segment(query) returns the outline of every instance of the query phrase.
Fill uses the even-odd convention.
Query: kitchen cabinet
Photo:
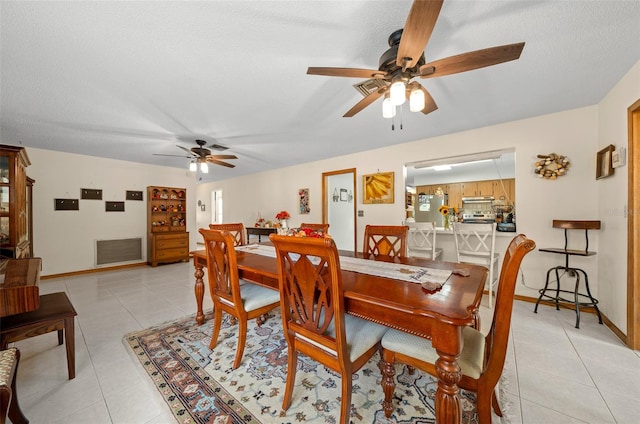
[[[473,197],[477,196],[477,182],[473,181],[475,182],[464,182],[460,184],[461,190],[461,196],[464,197]]]
[[[185,261],[189,261],[189,234],[186,230],[186,214],[187,210],[186,195],[186,189],[181,188],[154,186],[148,186],[147,191],[147,233],[148,239],[147,262],[155,267],[159,263]]]
[[[448,196],[448,202],[450,206],[455,206],[462,207],[462,197],[493,196],[497,203],[501,203],[510,204],[515,203],[515,179],[511,178],[512,179],[495,180],[471,181],[467,182],[429,185],[417,186],[417,193],[434,194],[439,186]]]
[[[31,164],[25,148],[0,144],[0,258],[29,258],[32,254],[32,188],[35,181],[26,176],[26,168]]]
[[[493,195],[497,202],[508,204],[515,204],[515,179],[503,179],[502,181],[498,180],[493,180]]]
[[[459,210],[462,206],[462,198],[461,183],[453,183],[448,185],[448,202],[449,206],[456,206]]]
[[[494,183],[493,185],[494,180],[486,180],[484,181],[477,181],[476,196],[494,196]]]

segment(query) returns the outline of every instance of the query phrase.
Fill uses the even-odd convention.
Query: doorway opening
[[[322,191],[323,201],[322,222],[330,224],[329,231],[338,249],[355,252],[357,244],[356,239],[356,172],[354,168],[322,173]]]
[[[211,216],[211,223],[216,224],[223,224],[223,201],[222,190],[216,190],[211,192],[211,203],[212,207]]]

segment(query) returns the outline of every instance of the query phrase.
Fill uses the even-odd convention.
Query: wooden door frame
[[[635,189],[640,186],[640,98],[628,108],[628,207],[627,216],[628,220],[627,272],[627,330],[626,343],[631,349],[640,350],[640,237],[637,233],[640,229],[640,198]]]

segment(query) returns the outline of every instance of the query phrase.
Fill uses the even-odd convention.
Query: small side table
[[[577,220],[553,220],[553,228],[560,228],[564,229],[565,244],[563,248],[540,248],[538,251],[564,255],[565,259],[564,265],[557,266],[550,269],[547,272],[545,285],[543,289],[539,290],[540,295],[536,302],[534,312],[536,314],[540,301],[545,298],[555,302],[556,308],[559,311],[559,302],[573,303],[576,311],[576,323],[575,328],[579,328],[580,320],[580,306],[592,306],[595,310],[600,324],[604,323],[597,305],[599,301],[591,295],[589,286],[588,277],[585,271],[579,268],[569,267],[569,256],[583,256],[583,257],[596,255],[596,252],[588,250],[589,245],[588,230],[599,230],[601,227],[601,221]],[[585,234],[585,249],[568,249],[568,230],[584,230]],[[575,286],[573,291],[560,289],[560,278],[567,274],[570,276],[575,276]],[[547,290],[553,290],[555,289],[549,287],[551,272],[555,272],[556,289],[554,294],[546,294]],[[581,273],[584,278],[584,282],[586,294],[580,292]],[[560,293],[566,293],[574,295],[572,300],[561,297]],[[579,301],[582,299],[586,301]]]

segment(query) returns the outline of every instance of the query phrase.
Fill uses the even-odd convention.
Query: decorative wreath
[[[566,174],[570,165],[570,163],[566,156],[555,154],[557,153],[551,153],[547,155],[537,155],[538,161],[535,162],[535,168],[534,172],[541,178],[555,180],[558,176],[562,176]]]

